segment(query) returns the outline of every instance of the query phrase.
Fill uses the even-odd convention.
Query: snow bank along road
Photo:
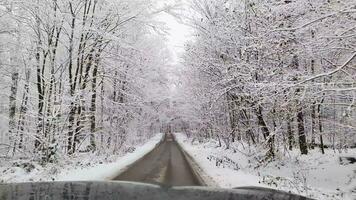
[[[117,176],[114,180],[129,181],[142,182],[146,183],[161,184],[171,186],[198,186],[203,184],[196,176],[186,159],[183,153],[176,142],[171,135],[167,135],[164,141],[156,148],[134,164],[124,172]]]

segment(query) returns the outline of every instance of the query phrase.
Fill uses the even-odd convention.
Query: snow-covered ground
[[[134,151],[119,155],[110,155],[112,156],[105,155],[101,156],[88,154],[72,158],[66,161],[60,161],[55,164],[49,164],[44,167],[34,163],[29,164],[22,161],[12,161],[11,166],[0,166],[0,170],[1,174],[0,178],[0,182],[16,182],[39,181],[77,181],[100,180],[109,180],[114,178],[121,172],[151,151],[158,145],[163,138],[163,134],[159,133],[144,144],[136,147]],[[18,166],[15,164],[19,162]]]
[[[273,161],[267,164],[261,164],[253,153],[255,149],[249,149],[246,145],[235,142],[229,150],[224,147],[218,147],[218,142],[213,140],[207,141],[200,143],[187,138],[185,134],[180,133],[176,133],[175,137],[185,151],[193,157],[207,175],[210,176],[217,185],[224,188],[229,188],[245,186],[254,186],[267,187],[282,190],[323,200],[347,200],[356,199],[356,163],[341,165],[339,159],[340,156],[356,156],[356,149],[351,149],[347,152],[339,153],[332,150],[326,150],[326,154],[322,155],[317,149],[312,151],[307,156],[301,156],[297,150],[281,155],[277,154],[278,157]]]

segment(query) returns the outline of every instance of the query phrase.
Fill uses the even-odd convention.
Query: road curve
[[[195,176],[190,166],[186,160],[184,156],[177,143],[173,140],[172,136],[168,135],[164,141],[160,145],[147,155],[132,166],[127,170],[115,178],[114,180],[129,181],[158,184],[169,186],[197,186],[201,185],[198,180]]]

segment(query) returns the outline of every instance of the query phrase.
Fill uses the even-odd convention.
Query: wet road
[[[167,136],[165,140],[155,149],[143,158],[113,180],[129,181],[149,183],[172,186],[199,186],[200,184],[198,180],[195,176],[185,158],[183,154],[176,143],[171,136]]]

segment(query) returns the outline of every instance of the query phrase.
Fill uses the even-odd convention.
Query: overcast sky
[[[162,13],[158,18],[158,20],[163,22],[167,24],[168,31],[167,40],[168,38],[167,44],[173,58],[167,74],[170,81],[170,95],[173,96],[177,95],[177,89],[176,84],[179,83],[179,73],[180,63],[180,57],[184,51],[184,45],[189,41],[191,37],[192,31],[190,27],[181,23],[177,18],[167,13]],[[160,0],[162,3],[162,5],[176,1],[180,1],[182,3],[183,9],[185,5],[187,8],[187,2],[191,0]],[[185,12],[186,10],[182,10]]]
[[[179,19],[177,19],[173,16],[169,14],[165,13],[164,13],[159,16],[159,20],[165,22],[167,25],[169,29],[167,38],[168,40],[168,47],[171,51],[174,59],[175,64],[179,61],[179,56],[184,50],[184,45],[189,39],[191,34],[191,30],[190,27],[179,22]],[[164,4],[167,3],[173,2],[174,1],[161,0]],[[190,0],[182,0],[181,3],[185,2]],[[185,4],[187,3],[182,3]]]

